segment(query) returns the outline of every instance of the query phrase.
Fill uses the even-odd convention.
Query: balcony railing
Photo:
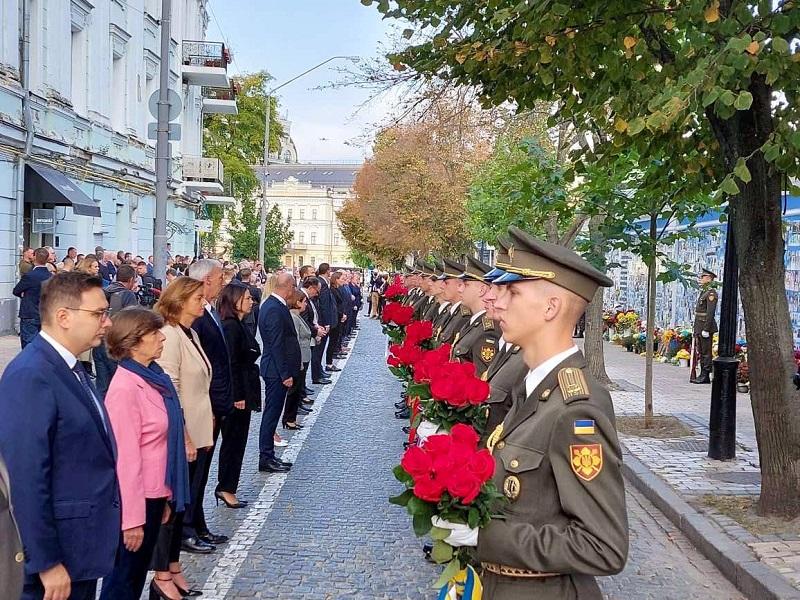
[[[235,101],[238,91],[234,83],[233,82],[229,88],[221,88],[205,86],[201,89],[202,96],[204,99],[215,100],[220,100]]]
[[[229,51],[222,42],[197,41],[183,40],[183,65],[189,66],[222,68],[227,69],[227,65],[231,62],[231,56]]]
[[[224,181],[223,163],[217,158],[205,157],[197,157],[183,156],[183,177],[185,181],[192,181],[213,182],[220,183]]]

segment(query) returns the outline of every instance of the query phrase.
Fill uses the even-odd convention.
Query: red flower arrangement
[[[381,318],[383,325],[383,331],[392,341],[398,343],[403,341],[405,334],[405,327],[413,321],[414,308],[411,306],[405,306],[398,302],[391,302],[386,304],[382,312]]]
[[[407,325],[405,331],[405,342],[418,345],[428,341],[433,337],[433,323],[429,320],[423,320],[419,321],[414,321]]]
[[[409,291],[407,287],[403,285],[401,281],[395,280],[392,284],[387,287],[384,293],[385,298],[392,300],[401,300],[407,296]]]
[[[412,446],[404,454],[399,465],[394,470],[395,477],[406,486],[406,490],[400,495],[390,499],[391,503],[405,507],[412,516],[414,531],[419,536],[430,533],[434,540],[433,559],[441,563],[457,560],[465,564],[469,561],[469,548],[455,549],[444,542],[450,530],[433,527],[431,521],[432,517],[439,517],[449,522],[466,524],[473,528],[485,526],[492,517],[498,500],[502,498],[492,480],[495,469],[495,462],[488,450],[478,448],[479,434],[473,427],[463,424],[455,424],[449,433],[430,436],[421,446]]]

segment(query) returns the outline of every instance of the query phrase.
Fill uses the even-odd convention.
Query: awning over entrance
[[[32,164],[26,164],[25,175],[25,193],[24,198],[26,203],[36,203],[51,204],[59,206],[72,206],[73,214],[94,217],[101,217],[100,205],[96,203],[90,198],[66,176],[60,172],[44,166]]]

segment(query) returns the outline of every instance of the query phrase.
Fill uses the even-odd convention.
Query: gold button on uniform
[[[496,447],[501,450],[505,447],[505,442],[503,441],[499,441],[501,442],[498,442]]]
[[[516,459],[512,459],[509,464],[511,468],[517,468],[519,465],[519,461]]]
[[[17,552],[15,555],[15,561],[18,563],[22,563],[24,559],[24,553],[22,552]]]

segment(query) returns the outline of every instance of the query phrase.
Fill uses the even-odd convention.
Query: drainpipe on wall
[[[18,158],[18,165],[16,173],[17,205],[16,220],[16,229],[18,253],[20,258],[24,249],[24,180],[25,164],[31,153],[35,134],[30,99],[30,40],[31,20],[29,0],[21,0],[22,18],[22,29],[20,37],[20,79],[23,93],[22,102],[23,115],[25,130],[25,141],[24,152]]]

